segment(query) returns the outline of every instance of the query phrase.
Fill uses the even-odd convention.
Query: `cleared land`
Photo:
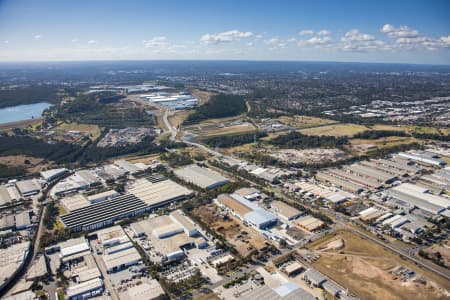
[[[211,122],[203,122],[199,124],[188,126],[183,126],[183,131],[187,132],[204,137],[217,135],[230,134],[242,133],[249,132],[253,132],[256,128],[251,123],[247,122],[242,122],[238,121],[232,122],[222,122],[224,123]]]
[[[98,139],[101,134],[101,129],[99,126],[95,125],[88,124],[72,123],[63,123],[54,128],[55,132],[59,132],[61,131],[67,133],[72,131],[73,132],[77,132],[77,131],[87,136],[92,140],[94,140]]]
[[[292,127],[300,129],[331,124],[337,123],[336,121],[332,120],[314,117],[309,116],[297,115],[295,116],[284,116],[277,118],[278,121],[283,124]]]
[[[367,152],[373,150],[370,146],[378,148],[387,148],[404,144],[410,144],[415,142],[419,142],[421,141],[411,137],[402,137],[390,136],[392,137],[387,137],[376,139],[351,139],[350,141],[351,145],[350,148],[358,152]]]
[[[442,134],[446,135],[450,134],[450,129],[448,128],[439,128],[423,126],[406,125],[400,126],[396,126],[380,124],[377,124],[373,126],[372,125],[371,129],[376,130],[388,130],[403,131],[409,133],[433,134]]]
[[[193,96],[197,97],[199,100],[199,105],[202,105],[209,101],[209,99],[213,96],[217,94],[212,92],[199,90],[197,89],[193,89],[191,92]]]
[[[206,205],[196,208],[193,213],[199,217],[210,228],[226,239],[229,243],[233,245],[240,255],[244,257],[250,254],[253,250],[258,249],[258,250],[263,249],[266,245],[265,239],[255,230],[250,227],[244,226],[241,221],[231,216],[225,219],[217,214],[218,207],[213,204]]]
[[[362,299],[450,299],[450,283],[444,279],[421,269],[409,262],[373,243],[347,231],[340,231],[332,235],[328,235],[324,238],[310,244],[308,248],[321,255],[320,259],[314,263],[314,267],[337,282],[346,287]],[[402,266],[415,271],[415,277],[406,281],[400,276],[392,273],[393,269]],[[340,239],[344,240],[344,247],[337,250],[320,251],[332,242]]]
[[[347,123],[349,124],[340,124],[323,126],[319,127],[311,128],[300,130],[301,133],[309,135],[318,135],[341,136],[352,136],[357,133],[362,132],[369,129],[368,127],[360,125]]]
[[[9,166],[14,166],[23,167],[30,173],[38,172],[44,169],[46,166],[45,164],[41,164],[43,160],[42,158],[37,158],[29,156],[21,155],[15,155],[13,156],[4,156],[0,157],[0,164],[3,164]],[[29,163],[30,164],[25,163],[26,159]]]

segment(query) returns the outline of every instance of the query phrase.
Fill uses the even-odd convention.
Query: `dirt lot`
[[[66,133],[70,131],[78,131],[90,137],[91,140],[95,140],[99,137],[101,133],[101,129],[99,126],[95,125],[88,124],[68,123],[63,123],[59,125],[54,129],[57,134],[60,130],[62,133]]]
[[[314,242],[307,247],[319,254],[321,257],[314,265],[314,267],[340,284],[348,288],[352,292],[362,299],[449,299],[450,295],[450,283],[444,279],[421,269],[417,267],[413,264],[385,250],[381,247],[357,236],[347,231],[341,231]],[[415,271],[416,276],[406,281],[399,276],[392,273],[393,268],[403,266]],[[344,242],[344,248],[339,250],[334,250],[318,251],[331,242],[342,238]],[[425,283],[418,281],[422,278],[425,278]]]
[[[44,159],[27,156],[21,155],[17,155],[15,156],[4,156],[0,157],[0,164],[3,164],[9,166],[18,166],[25,167],[28,172],[32,173],[41,171],[46,165],[40,163],[44,160]],[[30,164],[25,164],[25,160],[29,160]]]
[[[357,133],[362,132],[369,129],[368,127],[360,125],[354,124],[338,124],[334,125],[331,125],[313,128],[305,129],[300,131],[301,133],[311,135],[319,135],[340,136],[352,136]]]
[[[203,222],[222,236],[226,238],[227,241],[233,245],[240,254],[245,257],[254,249],[261,249],[266,246],[266,242],[262,235],[250,227],[245,226],[241,221],[234,217],[230,217],[226,220],[216,214],[218,207],[214,204],[210,204],[198,208],[193,212],[201,218]]]
[[[292,117],[290,116],[283,116],[278,118],[277,120],[281,123],[288,126],[300,129],[323,125],[336,123],[336,121],[332,120],[308,116],[297,115]]]

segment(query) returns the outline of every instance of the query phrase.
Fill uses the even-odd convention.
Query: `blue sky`
[[[450,64],[450,1],[414,1],[371,1],[367,0],[351,1],[340,0],[328,1],[284,1],[243,0],[211,1],[160,1],[68,0],[50,1],[0,0],[0,61],[92,60],[131,59],[231,59],[254,60],[306,60]]]

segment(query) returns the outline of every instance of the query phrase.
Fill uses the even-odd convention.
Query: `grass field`
[[[101,134],[101,129],[99,126],[95,125],[88,124],[70,123],[62,123],[55,128],[55,130],[60,130],[65,132],[74,131],[79,131],[89,136],[91,140],[96,140]]]
[[[362,299],[448,299],[450,296],[450,283],[444,279],[417,267],[416,265],[400,258],[400,257],[369,241],[361,238],[348,231],[341,231],[309,244],[308,248],[320,255],[320,259],[314,263],[314,267],[340,284],[349,288],[350,291]],[[425,284],[419,282],[414,279],[411,279],[405,282],[390,271],[399,266],[404,266],[416,272],[416,278],[424,277],[427,280]],[[333,250],[319,251],[325,246],[338,239],[344,239],[344,248],[339,250]]]
[[[404,131],[408,133],[421,133],[434,134],[438,134],[438,133],[446,135],[450,134],[450,129],[448,128],[439,128],[423,126],[405,125],[395,126],[391,125],[377,124],[373,126],[372,125],[371,129],[376,130],[387,130]]]
[[[301,129],[317,126],[320,126],[328,124],[332,124],[337,123],[336,121],[332,120],[314,117],[308,116],[297,115],[295,116],[284,116],[277,118],[278,121],[283,124],[292,127],[296,128]]]
[[[323,126],[319,127],[311,128],[300,130],[301,133],[309,135],[317,135],[340,136],[352,136],[357,133],[362,132],[369,129],[368,127],[360,125],[347,123],[348,124],[339,124]]]
[[[350,141],[352,150],[356,150],[359,152],[364,152],[366,151],[357,150],[358,149],[362,149],[364,148],[359,146],[369,145],[373,145],[377,148],[387,148],[400,145],[403,144],[410,144],[415,142],[419,142],[421,141],[411,137],[400,137],[393,136],[389,137],[386,137],[378,139],[351,139]]]
[[[182,128],[184,132],[188,132],[204,137],[219,135],[230,134],[236,134],[241,133],[252,132],[256,130],[255,126],[248,122],[237,119],[230,118],[232,119],[213,119],[206,121],[200,123],[200,124],[185,126]],[[235,121],[241,121],[241,124],[236,124]]]

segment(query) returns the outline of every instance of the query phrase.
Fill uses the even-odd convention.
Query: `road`
[[[400,249],[388,244],[369,234],[361,230],[348,226],[349,218],[343,216],[333,215],[329,215],[335,223],[344,227],[354,233],[364,238],[368,239],[389,250],[399,255],[408,259],[417,265],[440,276],[450,280],[450,273],[447,269],[442,268],[427,260],[415,256],[415,251]],[[223,157],[224,155],[205,146],[205,145],[183,140],[183,142],[192,146],[200,148],[217,157]],[[175,141],[178,133],[178,130],[172,126],[168,120],[166,111],[164,114],[164,122],[171,134],[171,140]],[[285,194],[275,191],[275,195],[284,199],[290,202],[295,202],[295,200],[288,197]],[[249,180],[242,178],[240,178],[247,181]]]

